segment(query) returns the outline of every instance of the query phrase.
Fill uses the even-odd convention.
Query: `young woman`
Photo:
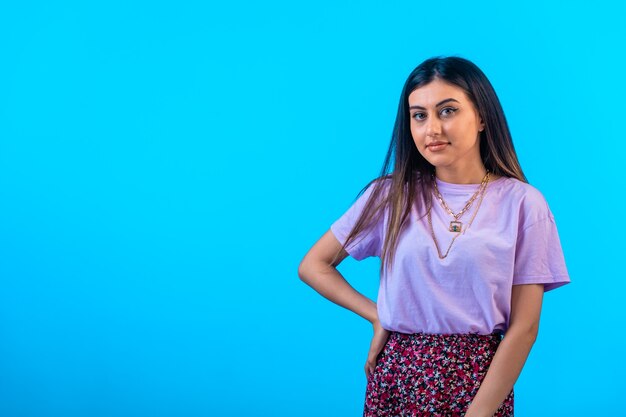
[[[298,276],[323,296],[372,322],[374,332],[365,366],[367,378],[364,416],[513,416],[513,386],[537,337],[543,293],[570,282],[553,214],[542,194],[528,183],[518,161],[501,104],[488,79],[476,65],[460,57],[428,58],[409,75],[402,92],[391,142],[380,176],[367,184],[356,201],[311,248],[299,265]],[[358,261],[372,255],[381,259],[379,291],[376,304],[351,287],[336,268],[349,254]]]

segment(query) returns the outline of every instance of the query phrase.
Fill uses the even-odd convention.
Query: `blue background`
[[[530,183],[542,191],[555,215],[572,283],[545,295],[539,338],[516,385],[516,416],[623,415],[624,365],[623,357],[623,256],[622,209],[624,138],[624,6],[622,2],[521,2],[517,4],[448,2],[230,2],[22,2],[0,5],[0,416],[361,416],[365,389],[364,363],[372,334],[369,322],[324,299],[298,279],[297,266],[308,249],[349,206],[362,186],[378,174],[387,148],[402,86],[408,73],[428,56],[457,54],[475,61],[490,78],[505,108],[521,163]],[[339,269],[359,291],[376,297],[378,259],[356,262],[350,258]]]

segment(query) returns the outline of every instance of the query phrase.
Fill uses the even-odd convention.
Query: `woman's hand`
[[[388,339],[390,332],[382,327],[379,321],[375,320],[372,324],[374,329],[374,334],[371,342],[367,360],[365,366],[365,373],[368,378],[373,372],[376,365],[377,358],[380,353],[383,349]]]

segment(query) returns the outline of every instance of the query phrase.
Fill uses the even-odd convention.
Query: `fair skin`
[[[436,177],[443,181],[461,184],[479,184],[486,173],[479,151],[480,131],[484,130],[484,125],[474,105],[462,89],[436,78],[431,82],[413,91],[408,97],[411,121],[411,132],[415,145],[422,156],[435,167]],[[505,337],[499,345],[484,379],[464,417],[493,416],[512,388],[519,375],[537,336],[544,289],[542,283],[512,286],[510,322]],[[336,268],[348,255],[329,229],[314,245],[302,260],[298,270],[299,277],[323,296],[368,320],[373,325],[373,335],[366,361],[365,370],[367,377],[375,370],[376,360],[386,343],[390,332],[382,327],[379,322],[375,303],[355,290],[343,277]],[[333,256],[341,250],[338,260],[333,264]],[[443,146],[435,147],[435,143],[443,143]],[[490,180],[495,180],[497,176],[490,175]]]
[[[416,147],[422,156],[431,164],[435,166],[436,176],[443,181],[461,184],[469,184],[480,183],[486,172],[480,156],[479,139],[479,132],[484,129],[484,125],[474,105],[469,99],[462,89],[439,79],[435,80],[413,91],[408,97],[410,116],[410,123],[411,133]],[[447,143],[442,149],[430,145],[435,143]],[[491,175],[489,179],[494,180],[499,177]]]

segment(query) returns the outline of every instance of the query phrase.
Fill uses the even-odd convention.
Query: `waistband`
[[[495,331],[490,334],[468,333],[455,333],[447,334],[425,333],[403,333],[394,331],[390,331],[390,338],[409,340],[416,342],[429,343],[450,342],[494,342],[492,341],[500,342],[503,337],[503,333],[500,331]]]

